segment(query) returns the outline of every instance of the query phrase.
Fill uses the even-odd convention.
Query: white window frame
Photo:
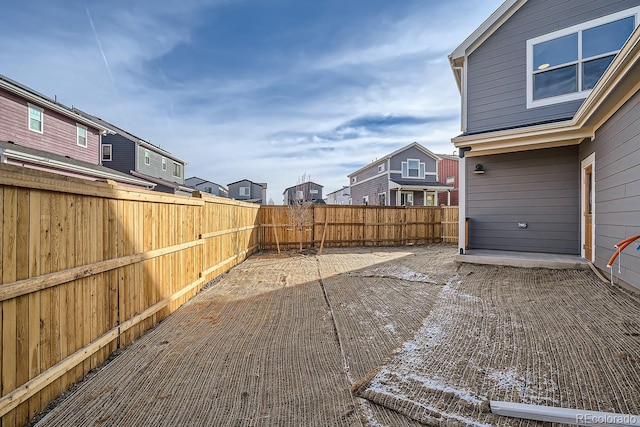
[[[161,166],[163,171],[167,171],[167,159],[163,156],[161,160]]]
[[[412,191],[402,191],[401,194],[401,199],[403,195],[404,197],[404,203],[400,203],[404,206],[414,206],[414,195]]]
[[[386,201],[386,192],[380,192],[382,193],[378,193],[378,205],[381,206],[386,206],[387,202]]]
[[[364,196],[363,197],[363,204],[365,205],[369,205],[369,197],[370,196],[366,195]]]
[[[384,163],[379,165],[378,166],[378,173],[381,173],[385,171],[385,165]]]
[[[308,193],[313,194],[318,194],[318,190],[316,189],[312,189],[308,191],[310,192]]]
[[[248,197],[250,196],[250,187],[242,186],[240,186],[239,189],[239,196],[243,196]]]
[[[76,141],[78,146],[86,148],[88,145],[88,131],[87,127],[79,124],[76,124]],[[84,144],[81,143],[81,138],[84,138]],[[81,135],[81,131],[84,131],[84,135]]]
[[[108,162],[112,161],[113,156],[112,153],[112,144],[102,144],[101,153],[101,158],[103,162],[107,161]],[[104,153],[105,155],[104,149],[107,148],[108,148],[108,154],[110,155],[106,159]]]
[[[426,174],[426,164],[419,159],[412,159],[410,158],[406,161],[402,162],[401,168],[401,172],[402,178],[419,179],[424,179]],[[413,161],[418,162],[418,176],[410,176],[409,171],[409,163]],[[404,173],[406,169],[406,174]]]
[[[28,115],[27,119],[28,123],[27,122],[28,128],[29,130],[38,133],[43,134],[44,128],[44,111],[43,109],[32,104],[28,103]],[[39,129],[35,129],[31,127],[31,112],[32,110],[37,111],[40,113],[40,127]]]
[[[355,184],[357,181],[357,176],[353,176],[355,177],[352,177],[352,184]]]
[[[148,149],[144,149],[144,164],[146,165],[150,165],[150,150]]]
[[[582,23],[550,33],[533,38],[526,41],[526,83],[527,109],[557,104],[586,98],[591,93],[592,89],[585,90],[581,91],[582,83],[582,66],[583,62],[582,53],[582,32],[585,30],[626,18],[634,16],[635,20],[635,26],[638,26],[640,19],[640,7],[635,7]],[[578,33],[578,59],[577,63],[578,71],[578,83],[577,81],[578,92],[535,100],[533,98],[533,47],[538,44],[572,34]],[[604,56],[612,55],[615,52],[611,52]],[[593,58],[586,58],[589,60]]]
[[[182,169],[180,163],[174,162],[173,163],[173,171],[172,173],[174,177],[180,178],[182,175]],[[177,171],[177,175],[176,173]]]

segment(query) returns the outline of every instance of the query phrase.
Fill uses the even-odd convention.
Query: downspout
[[[458,245],[460,254],[463,255],[466,249],[465,244],[467,240],[466,229],[466,161],[465,152],[472,150],[468,147],[464,147],[459,149],[459,180],[459,239]]]
[[[586,425],[603,426],[640,426],[640,415],[613,413],[581,410],[553,407],[529,404],[494,401],[490,401],[490,409],[492,413],[503,416],[556,423],[586,426]]]

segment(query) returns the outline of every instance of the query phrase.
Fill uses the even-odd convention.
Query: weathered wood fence
[[[69,386],[81,379],[88,371],[104,362],[112,352],[127,345],[186,301],[212,279],[241,262],[258,248],[258,205],[205,196],[192,198],[129,190],[106,183],[93,183],[0,164],[0,375],[1,381],[0,414],[3,426],[20,426],[35,415]]]
[[[193,198],[133,190],[106,183],[96,183],[0,164],[0,420],[3,427],[21,426],[65,390],[107,359],[112,352],[129,344],[197,293],[204,285],[242,261],[259,248],[276,248],[276,235],[283,247],[298,247],[300,228],[292,226],[288,207],[261,206],[198,194]],[[348,206],[313,206],[302,229],[304,247],[319,246],[324,237],[325,246],[395,245],[449,241],[457,241],[457,208],[403,208]]]
[[[417,244],[447,242],[457,242],[458,228],[457,229],[458,207],[400,207],[321,205],[310,205],[305,213],[291,211],[296,207],[282,206],[263,206],[260,210],[260,249],[274,249],[278,246],[283,249],[300,247],[301,242],[304,248],[318,247],[322,244],[327,247],[373,246]],[[304,220],[292,221],[293,217]]]

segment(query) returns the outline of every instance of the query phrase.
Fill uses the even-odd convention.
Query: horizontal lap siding
[[[577,146],[528,152],[469,158],[467,162],[467,215],[470,219],[469,244],[471,249],[492,249],[572,254],[579,254],[579,184],[578,151]],[[484,166],[485,174],[474,174],[473,170],[478,163]],[[527,223],[527,229],[518,229],[518,223]]]
[[[530,0],[477,49],[469,55],[467,75],[467,132],[474,133],[572,117],[581,104],[583,100],[530,109],[526,109],[526,40],[638,5],[637,1],[628,0],[614,1],[589,1],[568,0],[552,2],[539,0]]]
[[[35,105],[43,109],[43,133],[34,132],[28,129],[28,102],[8,92],[0,91],[0,140],[12,141],[22,146],[41,150],[95,164],[99,164],[99,151],[100,137],[97,129],[87,127],[87,147],[77,146],[77,122],[74,120],[37,105]]]
[[[0,164],[0,322],[0,423],[3,427],[23,425],[62,392],[107,359],[110,353],[126,346],[189,299],[206,283],[241,262],[258,248],[259,206],[214,197],[192,198],[131,191],[103,183],[89,183],[42,172]]]
[[[580,156],[584,159],[595,151],[595,195],[596,199],[595,214],[595,242],[596,266],[605,270],[608,260],[614,252],[613,246],[622,239],[640,233],[640,93],[636,94],[602,126],[591,143],[582,145]],[[640,286],[640,252],[636,251],[636,244],[627,247],[620,259],[621,273],[618,273],[618,261],[613,271],[614,275],[635,286]]]
[[[103,144],[110,144],[112,147],[112,161],[103,161],[103,166],[128,174],[133,170],[135,170],[135,150],[136,144],[120,135],[105,135],[102,140]]]
[[[388,188],[388,175],[384,173],[377,177],[362,183],[353,185],[351,188],[352,205],[363,205],[363,196],[369,196],[369,205],[377,205],[378,201],[377,198],[378,193],[386,192]],[[390,203],[387,199],[387,205]]]
[[[171,182],[182,184],[184,183],[184,165],[169,158],[165,157],[167,170],[162,170],[162,155],[159,153],[149,149],[149,165],[145,165],[145,148],[139,144],[138,149],[138,167],[137,171],[144,174]],[[178,163],[180,166],[180,177],[173,176],[174,163]]]

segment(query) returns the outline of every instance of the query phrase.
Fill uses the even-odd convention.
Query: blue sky
[[[348,184],[347,174],[415,140],[436,153],[453,153],[451,138],[459,133],[460,97],[446,56],[503,2],[499,0],[402,0],[325,0],[319,2],[292,0],[172,0],[46,1],[2,2],[3,24],[0,28],[0,73],[58,101],[98,116],[187,160],[186,177],[197,176],[225,185],[244,178],[269,184],[268,197],[282,204],[282,192],[304,174],[323,186],[325,194]]]

